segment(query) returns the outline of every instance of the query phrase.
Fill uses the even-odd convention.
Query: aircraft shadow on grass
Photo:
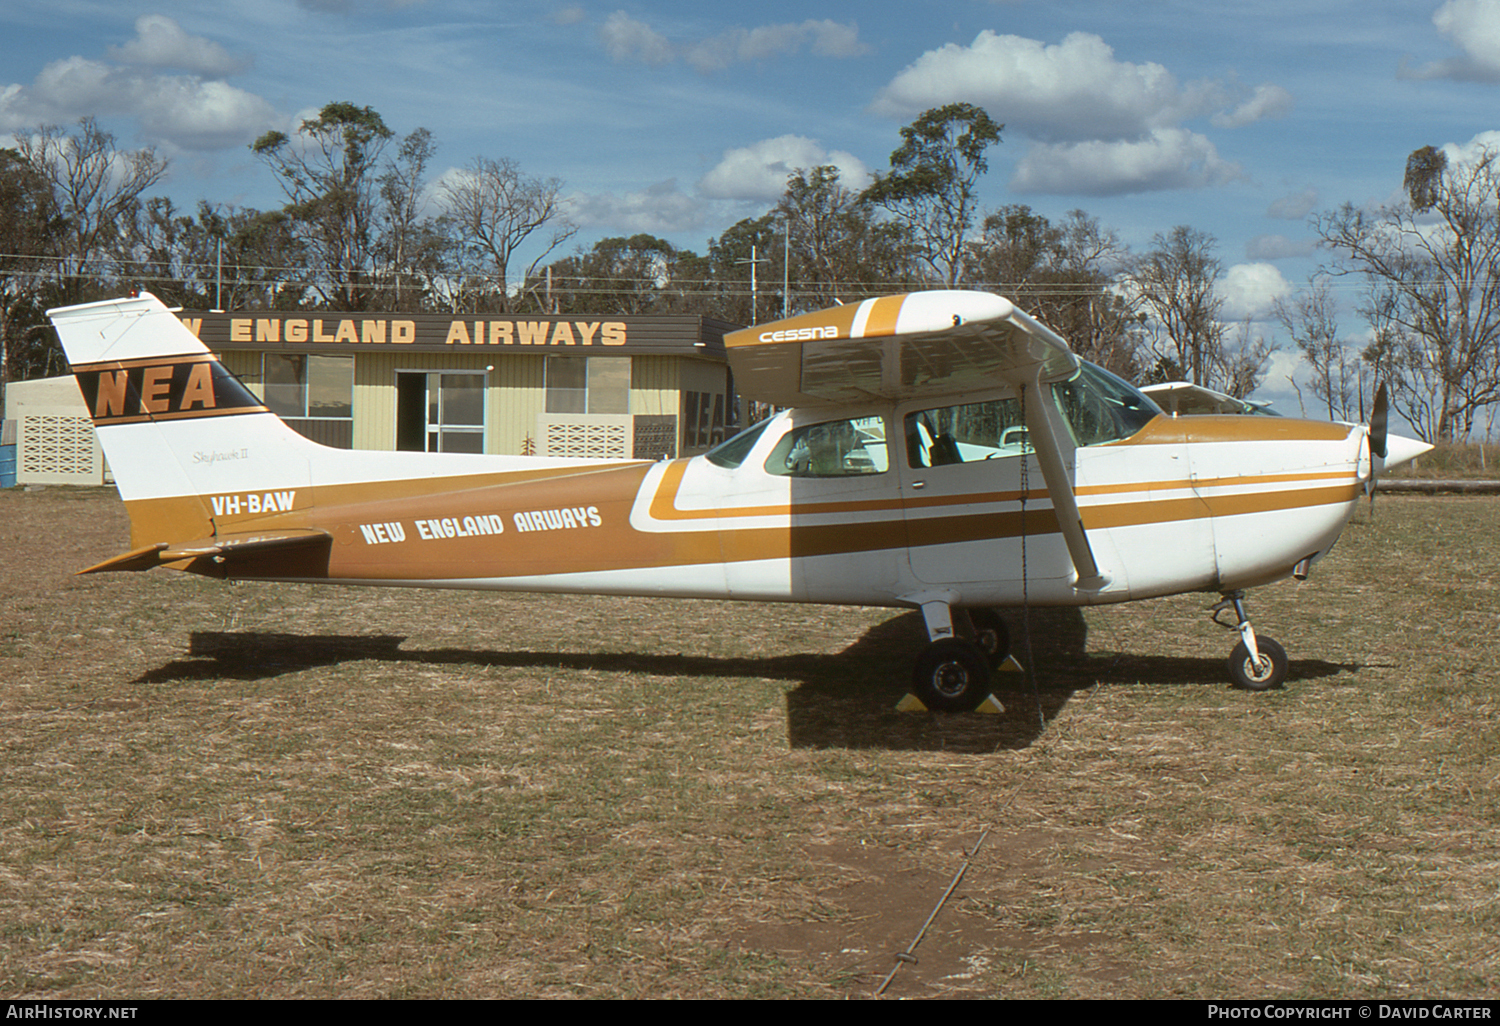
[[[314,667],[368,661],[436,666],[506,667],[563,672],[637,673],[663,677],[773,678],[798,683],[786,696],[789,743],[795,748],[869,748],[980,753],[1029,747],[1061,713],[1074,693],[1107,684],[1162,684],[1222,688],[1223,660],[1152,655],[1087,653],[1087,627],[1079,608],[1031,610],[1029,643],[1019,614],[1007,614],[1015,656],[1036,666],[1036,673],[998,673],[992,691],[1005,710],[999,714],[931,714],[896,712],[895,705],[906,692],[913,651],[926,641],[919,612],[906,612],[879,623],[843,652],[796,654],[757,658],[626,652],[543,652],[453,648],[403,651],[404,635],[305,635],[263,632],[193,632],[187,657],[144,672],[134,684],[214,680],[264,680]],[[1358,669],[1316,660],[1293,661],[1290,680],[1302,682]]]

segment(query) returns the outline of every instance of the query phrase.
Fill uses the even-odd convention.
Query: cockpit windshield
[[[770,422],[769,417],[742,431],[706,453],[705,458],[710,462],[723,468],[732,469],[740,466]]]
[[[1132,436],[1162,412],[1152,400],[1126,381],[1098,366],[1085,362],[1073,379],[1052,384],[1054,401],[1068,423],[1078,446],[1098,445]]]

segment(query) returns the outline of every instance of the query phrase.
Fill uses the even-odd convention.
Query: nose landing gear
[[[1287,674],[1289,661],[1283,647],[1272,638],[1256,635],[1245,612],[1243,590],[1224,593],[1222,601],[1211,607],[1211,619],[1222,626],[1238,630],[1242,638],[1232,651],[1228,662],[1229,672],[1236,686],[1249,691],[1266,691],[1281,687]],[[1237,624],[1227,623],[1220,619],[1220,614],[1231,609],[1237,617]]]

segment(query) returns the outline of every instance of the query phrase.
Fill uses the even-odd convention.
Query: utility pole
[[[771,262],[767,260],[761,260],[757,255],[757,246],[752,243],[752,253],[750,259],[741,259],[733,262],[738,265],[749,264],[751,269],[751,287],[752,301],[751,324],[758,323],[758,284],[756,264],[760,262]]]
[[[783,226],[784,230],[784,272],[782,318],[786,319],[790,317],[789,310],[790,290],[789,286],[790,246],[790,218],[784,218]]]

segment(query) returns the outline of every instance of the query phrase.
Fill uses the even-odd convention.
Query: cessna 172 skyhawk
[[[1428,448],[1385,434],[1382,409],[1374,427],[1265,417],[1168,417],[1136,388],[1073,355],[1063,339],[1001,297],[978,292],[937,291],[869,300],[732,333],[725,343],[741,391],[787,408],[700,456],[654,463],[481,455],[333,450],[307,441],[267,410],[161,302],[148,294],[50,311],[109,460],[132,523],[132,550],[83,572],[171,568],[229,579],[791,601],[920,608],[930,642],[916,666],[916,693],[931,709],[971,709],[987,695],[991,669],[1010,646],[996,607],[1116,603],[1192,591],[1220,592],[1241,636],[1229,662],[1234,681],[1255,691],[1278,686],[1288,670],[1284,649],[1252,629],[1241,601],[1245,589],[1305,573],[1332,547],[1375,474]]]

